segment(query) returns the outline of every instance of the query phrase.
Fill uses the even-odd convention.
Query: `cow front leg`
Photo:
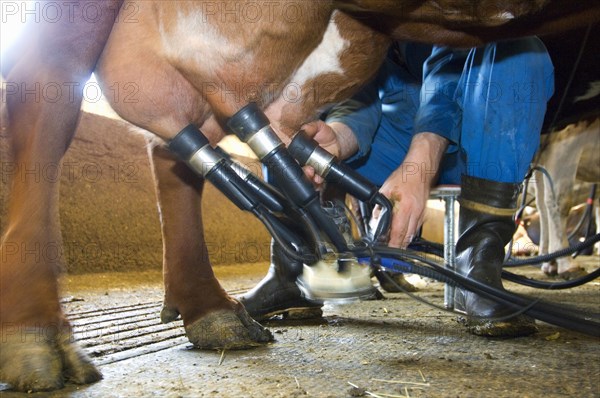
[[[73,341],[71,328],[60,307],[57,277],[64,266],[58,207],[60,171],[60,162],[71,141],[77,123],[83,88],[92,71],[111,29],[120,1],[93,2],[99,17],[92,22],[79,12],[88,4],[80,0],[77,13],[65,3],[56,3],[64,17],[57,21],[33,23],[26,27],[21,46],[7,56],[8,64],[4,64],[9,136],[11,140],[13,175],[9,199],[0,244],[0,380],[18,391],[40,391],[61,388],[66,380],[81,384],[100,380],[100,374]]]
[[[204,179],[199,177],[182,162],[177,160],[168,150],[158,145],[149,143],[149,152],[156,183],[156,188],[160,212],[163,241],[163,266],[165,290],[164,306],[161,315],[161,320],[166,323],[174,320],[181,314],[186,333],[191,343],[200,348],[209,349],[219,348],[240,349],[252,347],[272,340],[272,334],[251,318],[240,303],[228,295],[219,284],[211,268],[204,236],[201,209],[201,201]]]

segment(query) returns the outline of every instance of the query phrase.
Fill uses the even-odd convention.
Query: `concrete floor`
[[[161,276],[159,272],[117,273],[70,276],[66,278],[64,305],[75,326],[77,338],[105,376],[102,381],[88,386],[69,385],[60,392],[28,395],[48,397],[297,397],[340,397],[363,396],[396,397],[600,397],[600,339],[541,323],[535,336],[510,340],[497,340],[471,336],[457,323],[455,315],[425,305],[403,294],[386,294],[386,300],[357,302],[343,306],[325,306],[325,318],[322,322],[296,324],[284,321],[270,321],[268,326],[276,338],[275,343],[254,350],[218,352],[194,350],[187,342],[180,324],[160,325],[158,317],[162,295]],[[512,289],[552,301],[575,304],[600,312],[600,282],[594,281],[585,286],[565,291],[542,292],[511,285]],[[262,277],[267,264],[217,267],[216,272],[226,289],[235,293],[251,287]],[[417,296],[441,304],[443,300],[443,284],[423,281]],[[597,256],[577,260],[589,269],[600,266]],[[3,398],[25,396],[5,390],[0,392]],[[533,276],[540,276],[535,269],[517,271]]]

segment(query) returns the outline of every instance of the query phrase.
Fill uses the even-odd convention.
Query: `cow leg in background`
[[[548,222],[549,214],[548,216],[549,211],[548,206],[555,202],[552,198],[552,193],[550,193],[550,197],[546,199],[546,191],[545,185],[547,185],[546,178],[542,173],[537,171],[533,173],[534,189],[534,194],[539,217],[539,239],[538,246],[540,255],[548,253],[548,237],[549,233],[548,229],[549,221]],[[556,274],[556,265],[554,264],[551,270],[551,263],[547,263],[542,266],[542,270],[547,274]]]
[[[78,12],[64,8],[62,15],[71,17],[47,23],[32,24],[33,32],[25,32],[27,36],[6,77],[9,129],[16,171],[12,183],[7,216],[0,247],[0,317],[1,327],[0,354],[0,380],[21,391],[36,391],[62,388],[65,379],[77,383],[88,383],[101,379],[100,374],[72,341],[71,328],[60,307],[57,277],[64,266],[58,207],[60,172],[60,162],[71,141],[78,119],[83,86],[89,78],[110,31],[119,5],[119,1],[107,1],[94,4],[99,13],[99,19],[89,22]]]
[[[586,133],[589,137],[586,142],[579,161],[576,178],[579,181],[584,181],[594,184],[600,184],[600,118],[595,118],[586,129]],[[600,233],[600,193],[597,187],[594,206],[595,206],[596,233]],[[600,254],[600,242],[597,242],[594,246],[595,253]]]
[[[597,198],[596,201],[595,213],[596,231],[597,234],[600,233],[600,198]],[[600,242],[597,242],[594,246],[594,250],[595,254],[600,255]]]
[[[176,159],[168,150],[153,142],[149,142],[149,151],[152,167],[155,178],[158,201],[160,209],[163,241],[163,266],[165,290],[164,306],[160,316],[164,323],[175,320],[181,313],[187,336],[195,346],[203,348],[248,348],[270,340],[270,334],[252,320],[240,303],[232,298],[222,289],[211,268],[204,236],[201,209],[201,197],[205,179],[199,177],[184,163]]]
[[[566,234],[566,224],[568,213],[563,215],[562,208],[559,204],[559,186],[554,185],[554,191],[556,198],[552,191],[552,185],[548,182],[541,183],[542,189],[536,191],[536,205],[540,214],[540,243],[539,248],[540,254],[547,254],[569,246]],[[552,275],[558,275],[561,269],[565,271],[571,268],[571,261],[569,257],[563,257],[549,262],[543,263],[542,270],[545,274]],[[536,172],[536,181],[546,178],[542,173]],[[536,182],[536,189],[538,186],[539,182]]]
[[[569,197],[572,193],[578,166],[583,149],[590,143],[590,133],[586,131],[587,123],[582,123],[575,125],[571,125],[558,133],[553,133],[545,139],[551,142],[541,144],[542,151],[537,162],[547,170],[553,181],[553,186],[547,181],[540,181],[546,178],[542,173],[536,172],[536,205],[540,214],[540,255],[554,252],[569,246],[567,235],[567,222],[569,211],[573,202]],[[552,262],[542,264],[542,271],[549,275],[557,274],[565,279],[580,276],[586,272],[582,268],[573,265],[571,258],[568,256],[559,258]]]

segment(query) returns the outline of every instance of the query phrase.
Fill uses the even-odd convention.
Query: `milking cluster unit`
[[[548,323],[600,337],[600,314],[554,304],[495,288],[470,279],[431,259],[431,253],[440,256],[440,245],[419,241],[415,242],[406,250],[391,248],[380,243],[391,225],[392,205],[375,185],[341,162],[301,131],[295,135],[287,148],[273,130],[267,117],[255,103],[249,103],[227,121],[227,127],[252,149],[269,173],[271,185],[231,159],[228,154],[219,148],[213,148],[197,126],[189,125],[168,143],[169,149],[187,163],[193,170],[206,178],[238,207],[255,215],[264,225],[288,258],[303,264],[303,271],[297,282],[302,292],[310,299],[333,300],[359,298],[372,292],[371,271],[375,270],[416,274],[443,282],[450,286],[463,288],[514,309],[515,314],[522,313]],[[303,171],[304,165],[310,165],[326,181],[371,207],[378,206],[382,209],[377,225],[358,239],[339,229],[339,224],[322,203],[318,192]],[[580,280],[561,283],[535,282],[503,270],[503,278],[531,286],[551,289],[571,287],[597,278],[599,269]],[[597,235],[585,242],[589,244],[599,240]],[[347,210],[340,215],[352,221]]]

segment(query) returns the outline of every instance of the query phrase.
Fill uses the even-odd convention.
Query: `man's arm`
[[[365,156],[370,150],[371,144],[376,133],[382,116],[382,105],[379,93],[381,82],[386,78],[383,67],[377,78],[365,86],[351,98],[336,105],[327,114],[325,123],[315,122],[303,127],[307,134],[314,137],[320,145],[340,159],[347,159],[353,156]]]
[[[374,80],[352,98],[337,105],[328,112],[326,121],[317,121],[306,124],[302,128],[308,136],[312,137],[326,150],[338,158],[343,160],[352,157],[359,157],[368,153],[381,119],[381,103],[378,91],[378,82]],[[309,178],[318,185],[322,184],[324,180],[308,165],[304,170]]]
[[[415,118],[413,139],[406,157],[401,166],[390,175],[381,188],[381,192],[394,203],[394,211],[390,233],[389,245],[393,247],[406,247],[413,238],[424,220],[426,205],[432,187],[437,180],[442,157],[448,149],[453,150],[459,139],[459,134],[462,117],[462,109],[458,101],[459,95],[457,89],[464,68],[467,51],[455,50],[435,46],[424,64],[423,79],[420,96],[420,104]]]
[[[465,65],[468,50],[452,49],[441,47],[433,47],[432,53],[424,63],[423,74],[423,81],[420,94],[420,105],[416,115],[414,124],[415,134],[423,132],[431,132],[446,138],[452,146],[456,145],[460,138],[460,127],[462,123],[462,108],[460,102],[461,94],[459,86]]]
[[[417,230],[423,223],[427,200],[432,186],[437,179],[438,171],[441,160],[448,146],[448,139],[434,133],[425,132],[414,135],[412,142],[403,164],[391,174],[384,183],[380,190],[394,204],[392,221],[388,246],[395,247],[406,247],[414,237]]]

